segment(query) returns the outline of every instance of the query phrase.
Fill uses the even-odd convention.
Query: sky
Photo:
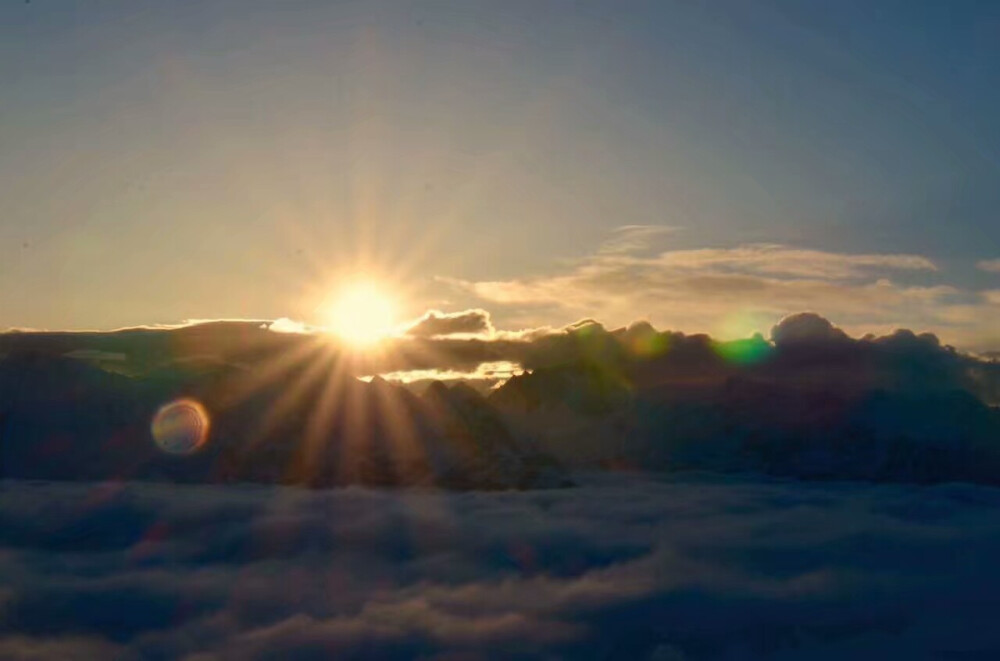
[[[983,2],[524,2],[92,2],[29,1],[0,5],[0,327],[94,329],[217,318],[292,319],[315,324],[322,299],[344,279],[371,276],[397,295],[403,316],[418,317],[428,310],[488,309],[498,329],[558,326],[589,316],[613,326],[644,317],[660,327],[735,337],[766,330],[785,313],[814,309],[853,332],[886,332],[898,326],[930,331],[965,349],[1000,349],[1000,4]]]

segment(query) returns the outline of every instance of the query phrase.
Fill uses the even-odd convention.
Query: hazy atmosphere
[[[552,2],[293,2],[222,2],[10,3],[0,9],[1,80],[6,91],[0,110],[0,194],[3,199],[1,325],[50,329],[99,329],[210,318],[286,318],[322,325],[322,299],[339,280],[361,271],[401,293],[400,318],[417,317],[429,308],[487,307],[503,329],[565,324],[587,315],[613,325],[644,317],[658,326],[734,336],[765,330],[783,314],[814,309],[861,333],[903,326],[932,331],[967,349],[998,349],[999,153],[998,9],[989,3],[888,2],[636,3]]]

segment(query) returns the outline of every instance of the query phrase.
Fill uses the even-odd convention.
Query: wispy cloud
[[[675,226],[657,225],[625,225],[614,230],[611,237],[601,245],[599,252],[604,254],[625,253],[633,252],[649,248],[657,238],[671,234],[681,229]]]
[[[978,261],[977,268],[983,271],[996,273],[1000,273],[1000,258],[995,259]]]
[[[667,268],[698,270],[714,270],[741,273],[829,279],[846,279],[863,277],[875,271],[937,271],[936,265],[926,257],[906,254],[848,254],[798,248],[776,244],[752,244],[729,249],[704,249],[671,251],[662,253],[649,263]]]
[[[619,325],[645,317],[658,325],[731,337],[763,329],[761,322],[804,310],[818,310],[840,320],[852,333],[887,332],[898,326],[935,330],[952,343],[979,349],[999,342],[1000,307],[987,293],[961,289],[945,283],[913,283],[913,278],[940,278],[937,265],[926,257],[914,254],[840,253],[773,244],[752,244],[729,248],[713,248],[663,251],[653,255],[603,250],[556,273],[494,281],[451,281],[454,285],[493,305],[495,313],[501,305],[518,323],[529,323],[541,311],[562,316],[562,321],[588,316]]]

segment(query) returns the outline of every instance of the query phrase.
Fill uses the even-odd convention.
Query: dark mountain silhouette
[[[1,471],[6,478],[83,480],[144,479],[186,482],[253,482],[299,484],[320,487],[353,484],[489,489],[540,488],[569,484],[557,462],[511,436],[504,423],[483,398],[467,387],[434,385],[423,399],[378,378],[369,383],[329,372],[310,379],[301,368],[289,369],[263,386],[244,393],[242,385],[254,372],[243,368],[200,365],[199,369],[157,370],[140,379],[107,372],[74,359],[20,351],[0,361]],[[159,406],[183,397],[200,401],[211,415],[211,438],[204,448],[188,456],[172,456],[158,449],[149,426]]]
[[[433,382],[419,393],[381,379],[358,380],[374,359],[354,359],[318,336],[271,332],[263,322],[218,322],[170,330],[135,329],[109,333],[15,333],[0,335],[0,460],[5,478],[77,480],[143,479],[185,482],[255,482],[331,486],[355,484],[483,489],[530,488],[567,485],[566,467],[682,470],[751,471],[806,478],[1000,483],[1000,412],[991,406],[998,391],[1000,364],[943,347],[935,336],[902,330],[884,337],[852,338],[817,314],[799,314],[779,322],[768,341],[759,336],[733,342],[655,329],[644,321],[612,332],[590,320],[524,340],[471,341],[413,344],[403,338],[387,349],[422,367],[439,360],[444,367],[476,357],[519,361],[530,369],[484,397],[470,385]],[[199,401],[211,418],[208,443],[189,455],[170,454],[155,443],[150,425],[161,406],[183,399]],[[406,355],[417,347],[437,350],[414,359]]]
[[[708,337],[657,333],[647,326],[616,332],[627,347],[630,337],[657,338],[659,348],[651,353],[632,353],[617,361],[597,360],[583,351],[561,365],[543,367],[510,380],[489,397],[517,429],[536,438],[541,447],[569,465],[661,470],[696,469],[758,472],[807,478],[930,482],[956,480],[1000,484],[1000,412],[986,403],[976,369],[990,369],[940,345],[934,336],[901,331],[884,338],[852,339],[816,315],[797,315],[775,328],[773,345],[760,338],[715,344]]]

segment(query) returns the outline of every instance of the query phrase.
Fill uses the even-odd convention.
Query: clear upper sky
[[[95,328],[218,317],[310,319],[317,294],[344,274],[361,269],[405,286],[408,311],[486,306],[501,327],[562,324],[587,314],[614,324],[645,316],[661,326],[737,334],[759,328],[783,311],[811,307],[858,331],[921,325],[970,348],[1000,343],[1000,234],[1000,2],[822,1],[702,2],[354,2],[160,1],[82,2],[32,0],[0,4],[0,326]]]

